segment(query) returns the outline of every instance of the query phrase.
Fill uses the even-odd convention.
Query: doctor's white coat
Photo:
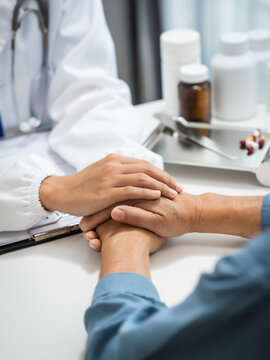
[[[105,21],[101,0],[47,0],[49,15],[49,36],[48,71],[51,79],[48,91],[48,112],[55,125],[49,138],[49,144],[54,151],[78,170],[113,152],[133,157],[142,158],[152,162],[156,165],[162,166],[161,158],[146,149],[141,145],[143,125],[142,119],[138,118],[130,102],[130,93],[126,84],[117,79],[115,56],[113,43]],[[43,178],[56,173],[53,167],[46,159],[34,154],[5,158],[0,158],[0,231],[19,230],[31,227],[47,214],[39,200],[39,188]],[[42,59],[42,38],[36,19],[29,15],[18,32],[15,65],[16,82],[15,89],[18,101],[18,110],[22,119],[28,119],[31,115],[32,108],[42,100],[38,98],[38,92],[33,91],[33,84],[38,83]],[[0,5],[0,111],[4,127],[19,120],[15,118],[11,94],[11,20],[16,0],[1,0]],[[25,1],[25,6],[34,7],[36,1]]]

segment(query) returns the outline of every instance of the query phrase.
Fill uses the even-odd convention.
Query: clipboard
[[[0,232],[0,255],[21,249],[33,246],[55,240],[81,232],[79,225],[81,218],[65,214],[58,212],[54,212],[52,215],[42,220],[32,228],[24,231]],[[60,175],[65,175],[74,172],[74,168],[50,149],[48,143],[49,131],[40,131],[15,137],[5,138],[0,138],[0,158],[4,158],[10,156],[14,156],[18,154],[25,155],[32,153],[37,154],[45,158],[52,163],[54,167]]]
[[[62,238],[68,236],[75,234],[81,233],[79,223],[82,217],[78,217],[65,214],[58,212],[56,212],[49,216],[43,219],[32,228],[24,231],[2,232],[0,234],[0,255],[21,249],[41,244]]]

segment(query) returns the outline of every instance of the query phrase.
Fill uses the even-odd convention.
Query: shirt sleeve
[[[225,257],[218,262],[213,274],[204,274],[192,294],[184,302],[168,310],[160,300],[153,285],[147,278],[134,274],[114,274],[106,276],[98,283],[91,306],[86,312],[85,323],[88,334],[88,339],[86,359],[136,360],[145,359],[149,360],[174,359],[192,360],[199,359],[255,359],[270,358],[270,349],[269,345],[270,337],[269,327],[270,309],[270,231],[260,237],[253,240],[241,251],[231,256]],[[170,285],[176,287],[176,283]]]
[[[49,139],[50,144],[54,151],[79,170],[111,153],[117,153],[123,155],[147,160],[160,167],[164,166],[161,157],[142,146],[142,138],[144,127],[144,119],[140,118],[131,104],[131,98],[128,86],[117,77],[114,45],[105,20],[101,0],[83,0],[75,2],[63,2],[62,17],[51,56],[51,65],[53,73],[49,94],[49,112],[56,125]],[[79,13],[80,26],[77,26]]]
[[[39,191],[40,185],[45,178],[56,173],[51,164],[46,159],[34,154],[24,156],[17,156],[7,157],[0,160],[0,231],[11,231],[24,230],[33,226],[42,218],[50,214],[49,212],[45,211],[39,199]]]
[[[262,209],[262,230],[265,231],[270,227],[270,194],[269,194],[264,197],[264,199]]]

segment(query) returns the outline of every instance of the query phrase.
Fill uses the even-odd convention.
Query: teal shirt
[[[262,221],[263,235],[249,242],[245,248],[236,254],[222,258],[217,264],[213,273],[202,275],[196,288],[186,300],[172,308],[168,308],[160,299],[157,291],[151,281],[141,275],[129,273],[113,274],[104,277],[97,285],[92,303],[85,315],[85,325],[88,332],[88,338],[86,356],[86,360],[137,360],[144,359],[153,360],[170,359],[193,360],[270,360],[270,194],[264,198],[262,213]],[[176,288],[177,284],[170,284]]]

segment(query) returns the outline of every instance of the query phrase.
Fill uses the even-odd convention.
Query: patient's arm
[[[264,196],[228,196],[211,193],[199,195],[193,195],[186,193],[179,195],[173,200],[162,198],[152,201],[136,201],[128,205],[120,205],[115,208],[108,209],[85,219],[85,226],[83,227],[84,235],[96,249],[100,249],[100,244],[95,233],[89,231],[101,222],[111,216],[117,221],[147,229],[165,237],[174,237],[182,235],[189,232],[214,233],[221,233],[241,236],[249,238],[261,232],[262,228],[261,222],[262,205],[264,200]]]
[[[155,232],[161,236],[172,237],[179,236],[185,233],[191,232],[208,233],[219,233],[235,235],[249,238],[261,232],[262,227],[261,222],[262,207],[264,196],[228,196],[211,193],[207,193],[200,195],[194,195],[183,193],[171,201],[164,198],[157,200],[148,202],[142,201],[134,206],[119,206],[112,211],[112,216],[115,220],[127,223],[136,226],[143,227]]]
[[[112,220],[111,220],[97,228],[97,232],[102,242],[100,278],[112,273],[121,273],[125,272],[132,273],[136,273],[150,278],[149,259],[149,254],[155,252],[164,244],[165,240],[151,232],[124,224],[120,224]]]

